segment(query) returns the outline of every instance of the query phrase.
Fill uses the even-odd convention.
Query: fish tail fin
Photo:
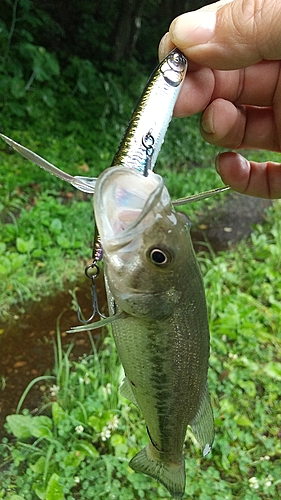
[[[207,455],[211,449],[213,443],[214,437],[214,426],[213,413],[209,393],[207,387],[198,412],[194,419],[190,424],[194,435],[200,446],[201,447],[203,456]]]
[[[143,473],[155,479],[164,485],[175,500],[181,500],[184,494],[186,477],[184,460],[183,458],[180,464],[165,463],[158,460],[152,456],[155,449],[151,450],[152,445],[150,444],[144,448],[132,458],[129,464],[131,468],[137,472]]]

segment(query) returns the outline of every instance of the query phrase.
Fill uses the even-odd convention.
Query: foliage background
[[[70,173],[94,176],[109,166],[130,115],[150,72],[156,64],[158,43],[175,15],[211,2],[154,0],[107,0],[103,1],[69,0],[2,0],[0,20],[0,130]],[[281,495],[280,468],[281,464],[280,367],[281,354],[280,267],[280,204],[276,203],[268,214],[267,223],[254,229],[251,239],[224,253],[198,256],[203,271],[209,307],[212,342],[209,382],[215,416],[216,438],[212,454],[204,461],[189,432],[186,444],[187,488],[185,497],[203,500],[274,500]],[[45,414],[33,416],[24,408],[24,394],[16,414],[9,417],[5,428],[8,434],[0,443],[0,498],[12,500],[71,500],[91,498],[120,498],[126,500],[168,498],[166,490],[146,476],[135,474],[128,468],[128,461],[148,440],[140,414],[119,395],[120,366],[111,338],[107,336],[98,354],[93,343],[91,354],[75,362],[70,361],[71,346],[65,354],[62,350],[58,331],[54,370],[44,378],[49,394],[40,410]],[[2,319],[9,320],[13,306],[23,311],[28,299],[36,300],[65,286],[67,280],[76,281],[91,250],[93,223],[89,197],[82,195],[15,154],[3,142],[0,146],[0,215],[1,229],[0,252],[0,295]],[[198,116],[184,120],[173,120],[156,167],[165,178],[172,196],[179,197],[216,186],[219,181],[213,167],[216,150],[203,142],[199,136]],[[199,211],[209,210],[205,201],[187,209],[193,220]],[[264,153],[251,152],[253,159],[265,159]]]

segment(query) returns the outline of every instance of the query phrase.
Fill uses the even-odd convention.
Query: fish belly
[[[130,465],[134,470],[150,475],[165,485],[174,498],[182,498],[185,486],[185,470],[182,450],[188,424],[194,424],[195,435],[203,449],[209,444],[213,430],[202,437],[202,415],[198,418],[202,407],[203,418],[207,410],[207,427],[212,427],[212,413],[206,388],[209,350],[208,324],[196,317],[185,321],[179,311],[178,316],[162,322],[152,322],[129,317],[113,325],[113,332],[117,348],[126,376],[121,392],[139,406],[145,420],[151,443],[131,460]],[[193,331],[189,331],[191,323]],[[207,404],[203,401],[207,398]]]

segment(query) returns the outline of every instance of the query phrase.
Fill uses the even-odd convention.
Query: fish
[[[175,210],[162,177],[150,170],[146,177],[130,167],[119,166],[106,169],[97,180],[94,199],[95,217],[103,248],[104,271],[110,317],[90,325],[74,328],[70,332],[88,330],[110,322],[116,346],[125,374],[120,393],[138,406],[143,414],[150,442],[130,460],[129,464],[132,469],[156,479],[165,486],[174,499],[181,499],[184,493],[186,480],[183,450],[187,428],[189,424],[204,456],[210,452],[214,437],[213,415],[207,384],[208,363],[210,346],[207,309],[202,276],[195,255],[190,235],[190,222],[187,216]]]

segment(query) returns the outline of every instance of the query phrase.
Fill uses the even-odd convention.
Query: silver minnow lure
[[[185,469],[183,450],[187,426],[191,425],[192,430],[201,447],[204,456],[210,451],[214,436],[213,417],[207,386],[207,378],[209,351],[209,334],[205,296],[202,279],[190,236],[190,223],[186,216],[175,211],[162,178],[150,171],[146,178],[134,169],[123,167],[111,167],[101,174],[97,182],[94,200],[96,220],[104,252],[104,268],[109,306],[111,317],[94,324],[75,328],[70,331],[88,330],[111,322],[114,339],[126,376],[120,392],[140,408],[146,422],[150,443],[130,461],[130,465],[135,471],[147,474],[162,483],[175,499],[181,499],[185,489]]]
[[[119,165],[135,168],[143,174],[146,170],[149,157],[149,169],[153,170],[157,158],[173,113],[174,106],[187,70],[187,60],[179,50],[175,47],[160,63],[152,74],[141,96],[132,116],[116,154],[112,162],[112,166]]]

